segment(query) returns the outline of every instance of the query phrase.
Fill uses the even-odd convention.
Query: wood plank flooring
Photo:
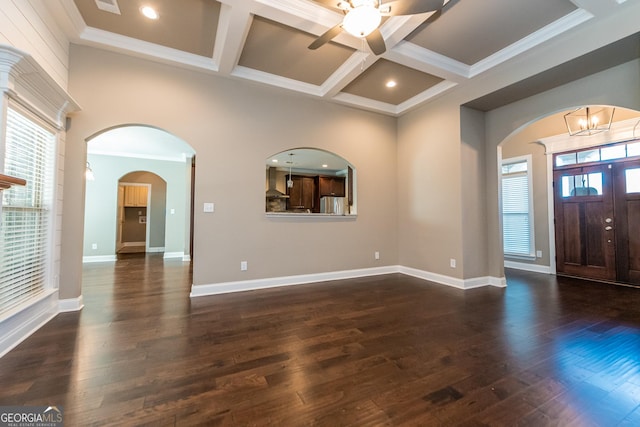
[[[189,299],[191,277],[188,265],[156,255],[131,255],[122,255],[116,264],[89,264],[85,266],[83,290],[85,308],[79,313],[62,313],[0,360],[0,405],[57,405],[63,407],[66,426],[114,425],[313,426],[640,426],[640,289],[509,270],[507,289],[485,288],[463,291],[398,274]]]

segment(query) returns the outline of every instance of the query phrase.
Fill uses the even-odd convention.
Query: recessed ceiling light
[[[278,163],[278,159],[272,159],[273,164],[274,163]]]
[[[397,85],[396,81],[392,80],[390,80],[386,82],[385,86],[388,88],[392,88],[396,86]]]
[[[143,15],[148,18],[154,20],[158,19],[159,16],[157,12],[153,7],[149,6],[143,6],[140,10]]]
[[[328,168],[328,165],[327,164],[323,164],[322,167],[324,168]]]

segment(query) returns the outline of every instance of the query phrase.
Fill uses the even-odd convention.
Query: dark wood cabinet
[[[287,193],[290,197],[287,201],[287,210],[291,211],[308,210],[312,212],[317,212],[319,208],[316,202],[316,177],[295,175],[292,175],[293,187],[291,188],[287,188]],[[289,175],[285,176],[288,180]]]
[[[331,196],[344,197],[346,193],[345,190],[345,177],[325,176],[319,176],[319,197],[327,196]]]
[[[329,196],[344,197],[346,193],[344,177],[323,176],[290,175],[293,182],[293,187],[287,188],[286,193],[290,197],[287,200],[287,211],[300,212],[309,212],[316,213],[320,212],[320,198],[324,196]],[[290,179],[287,173],[285,180]]]

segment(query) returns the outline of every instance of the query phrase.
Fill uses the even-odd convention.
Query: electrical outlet
[[[452,268],[456,268],[456,260],[454,259],[450,259],[450,267]]]
[[[91,248],[92,246],[92,250],[97,250],[98,248],[98,247],[97,243],[92,243]]]
[[[536,257],[538,258],[542,258],[542,252],[541,250],[537,250],[536,253]]]
[[[248,265],[247,261],[241,261],[240,266],[241,271],[247,271],[248,267]]]
[[[380,259],[380,255],[379,251],[375,251],[374,254],[374,258],[375,260],[379,260]]]
[[[215,208],[214,203],[204,203],[203,206],[203,211],[207,213],[213,213]]]

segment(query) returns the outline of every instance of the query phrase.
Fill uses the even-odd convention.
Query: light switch
[[[171,215],[175,214],[175,209],[170,209],[170,214],[173,214]]]
[[[215,212],[214,211],[214,203],[204,203],[204,212],[209,213]]]

